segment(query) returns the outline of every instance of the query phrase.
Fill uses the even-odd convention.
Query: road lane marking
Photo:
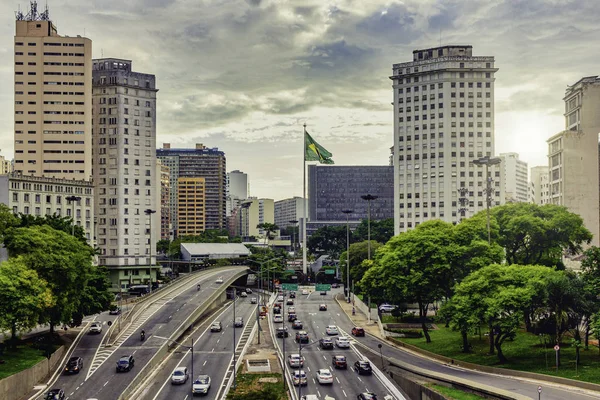
[[[336,377],[336,380],[340,385],[341,383],[338,378],[339,377]]]
[[[104,385],[102,386],[106,386],[109,382],[110,381],[106,381]]]
[[[204,367],[207,363],[207,360],[205,360],[203,364]]]
[[[345,391],[342,389],[342,391],[345,397],[348,397]]]

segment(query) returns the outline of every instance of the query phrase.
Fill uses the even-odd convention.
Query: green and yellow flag
[[[316,142],[305,130],[305,161],[317,161],[322,164],[334,164],[334,162],[331,158],[332,154],[323,147]]]

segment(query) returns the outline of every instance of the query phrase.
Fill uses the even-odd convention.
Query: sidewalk
[[[344,312],[353,323],[356,326],[362,327],[366,332],[382,340],[386,340],[381,333],[380,329],[376,322],[372,318],[370,323],[369,323],[367,315],[355,307],[355,316],[352,315],[352,304],[346,301],[343,294],[336,295],[336,300]]]
[[[258,333],[253,339],[249,348],[244,357],[244,360],[261,360],[268,359],[270,364],[271,372],[274,373],[282,373],[282,371],[271,335],[267,318],[259,318],[260,336],[260,345],[258,342]],[[244,363],[243,372],[246,372],[246,363]]]

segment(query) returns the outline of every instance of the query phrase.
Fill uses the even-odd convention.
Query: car
[[[341,355],[334,355],[332,358],[332,364],[334,368],[339,369],[347,369],[347,361],[345,356]]]
[[[333,325],[330,325],[326,327],[326,331],[327,335],[338,335],[339,333],[337,326]]]
[[[109,310],[109,315],[119,315],[121,313],[121,309],[122,308],[113,306]]]
[[[284,301],[284,297],[281,295],[278,296],[276,301],[278,302],[282,302]]]
[[[63,389],[52,389],[45,394],[44,400],[64,400],[65,398],[65,393]]]
[[[363,392],[357,396],[357,400],[377,400],[377,397],[375,393],[371,392]]]
[[[290,306],[289,308],[288,306],[288,313],[295,313],[296,311],[294,306]]]
[[[292,371],[291,376],[292,374],[292,379],[294,386],[300,386],[298,385],[306,386],[307,384],[307,378],[306,374],[304,370],[294,370],[296,371]]]
[[[100,333],[102,332],[102,323],[100,322],[92,322],[91,327],[90,325],[89,333],[101,334]]]
[[[257,299],[256,297],[252,297],[250,301],[252,305],[253,304],[257,304]]]
[[[294,305],[294,300],[290,298],[290,300],[289,298],[286,302],[286,305]]]
[[[336,338],[335,343],[336,347],[341,348],[350,348],[350,343],[349,338],[344,336],[339,336],[341,337]]]
[[[327,311],[327,305],[325,304],[320,304],[319,307],[319,311]]]
[[[302,291],[302,295],[308,295],[309,293],[310,292],[306,289],[303,289]]]
[[[289,298],[293,299],[296,298],[296,293],[293,291],[291,291],[289,295]]]
[[[279,307],[275,306],[274,308],[273,306],[273,312],[274,316],[276,314],[281,314],[281,307]]]
[[[339,284],[338,283],[334,283],[330,285],[332,286],[330,287],[335,288],[339,288]]]
[[[316,374],[316,378],[319,384],[333,384],[333,376],[330,370],[328,369],[319,369]]]
[[[327,291],[322,291],[321,290],[320,295],[327,295]]]
[[[365,332],[363,328],[361,327],[355,327],[357,326],[353,327],[351,332],[352,334],[353,335],[359,337],[357,336],[363,337],[365,336]]]
[[[393,311],[394,310],[398,307],[397,305],[393,305],[386,303],[384,303],[379,306],[379,311],[383,313],[384,312],[388,313]]]
[[[305,395],[301,396],[301,400],[320,400],[319,396],[314,394],[307,394],[309,395]]]
[[[251,294],[253,293],[252,289],[248,288],[245,289],[246,293]]]
[[[171,378],[171,383],[174,384],[183,384],[187,382],[189,376],[188,373],[187,367],[177,367],[173,372]]]
[[[319,341],[319,345],[321,348],[322,349],[333,349],[334,347],[333,341],[329,338],[321,338]]]
[[[276,323],[283,323],[284,321],[283,316],[279,314],[273,316],[273,322]]]
[[[295,313],[291,313],[289,314],[288,315],[288,322],[293,322],[297,320],[297,315]]]
[[[222,330],[222,325],[220,321],[214,321],[210,328],[211,332],[221,332]]]
[[[78,374],[83,368],[83,359],[80,357],[71,357],[68,361],[66,365],[64,370],[65,374]]]
[[[194,381],[192,385],[192,395],[201,394],[206,394],[208,393],[211,386],[211,379],[209,375],[199,375]]]
[[[288,327],[278,327],[276,330],[276,336],[279,338],[289,337]]]
[[[247,297],[247,293],[245,291],[241,291],[243,292],[240,292],[240,297],[244,297],[243,298]]]
[[[303,327],[303,322],[297,319],[293,321],[292,326],[293,329],[302,329]]]
[[[236,317],[235,321],[234,322],[234,327],[243,327],[244,324],[243,319],[242,317]]]
[[[304,357],[300,357],[300,355],[298,354],[292,354],[288,355],[288,363],[290,367],[302,367],[304,364]]]
[[[224,281],[222,276],[221,276],[217,278],[215,282],[215,283],[220,284],[222,284]]]
[[[372,368],[369,361],[363,360],[359,360],[354,363],[354,365],[353,369],[360,375],[371,375],[372,373]]]
[[[300,331],[296,333],[296,339],[295,337],[296,342],[301,343],[309,343],[309,336],[307,332],[305,331]]]
[[[125,355],[127,356],[122,356],[116,363],[116,372],[127,372],[131,370],[134,366],[134,360],[133,355]]]

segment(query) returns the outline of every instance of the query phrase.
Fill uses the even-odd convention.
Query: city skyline
[[[302,124],[331,153],[337,165],[387,165],[393,138],[393,117],[390,74],[392,64],[409,59],[413,49],[452,44],[474,45],[478,54],[494,56],[500,72],[496,76],[496,152],[517,152],[530,166],[547,165],[545,140],[564,128],[563,101],[566,86],[595,73],[595,60],[585,43],[593,38],[593,24],[599,11],[583,0],[566,5],[537,1],[518,4],[506,2],[499,5],[443,5],[439,2],[408,1],[404,4],[376,2],[362,4],[340,1],[336,6],[303,1],[280,4],[265,0],[208,3],[203,7],[166,1],[125,4],[108,1],[96,6],[80,1],[50,1],[50,17],[64,36],[84,35],[93,41],[93,58],[108,57],[135,59],[137,68],[155,74],[162,90],[158,110],[157,147],[168,141],[175,147],[193,147],[197,142],[226,152],[229,170],[241,169],[251,177],[253,195],[277,199],[302,195]],[[0,66],[1,89],[0,103],[7,111],[0,118],[0,147],[7,158],[14,157],[12,128],[14,117],[12,86],[14,71],[12,62]],[[14,24],[6,23],[0,44],[0,51],[8,55],[13,49]],[[20,3],[4,3],[0,8],[10,19]],[[564,20],[577,20],[577,26],[563,26]],[[275,162],[287,168],[272,168]]]

